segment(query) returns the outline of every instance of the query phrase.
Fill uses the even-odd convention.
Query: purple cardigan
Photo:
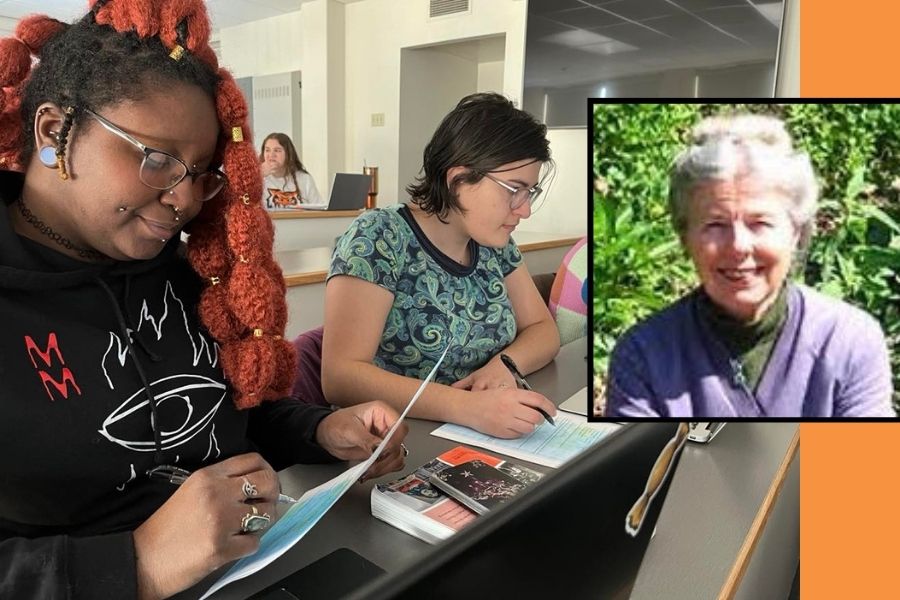
[[[729,353],[698,313],[696,291],[628,330],[618,342],[611,356],[607,402],[607,416],[616,417],[845,417],[896,417],[891,405],[892,385],[889,358],[885,340],[879,324],[864,311],[803,286],[788,284],[788,316],[754,394],[733,374]]]

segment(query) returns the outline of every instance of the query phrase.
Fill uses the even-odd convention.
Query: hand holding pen
[[[148,493],[157,493],[150,486],[174,486],[174,493],[133,532],[137,570],[138,588],[148,597],[168,597],[197,583],[211,572],[232,561],[255,552],[259,546],[259,534],[269,527],[276,516],[276,505],[280,492],[277,474],[258,453],[246,453],[229,458],[191,473],[178,467],[161,465],[137,476],[151,480],[129,482],[124,485],[148,485]]]
[[[502,362],[513,375],[521,388],[531,391],[533,390],[519,370],[516,364],[510,356],[504,353],[503,352],[500,356]],[[547,422],[554,426],[556,425],[552,417],[546,411],[539,407],[533,407],[542,414]]]

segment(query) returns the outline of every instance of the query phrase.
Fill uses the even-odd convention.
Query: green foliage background
[[[698,284],[693,268],[672,229],[666,204],[669,166],[686,141],[691,128],[701,117],[724,112],[770,113],[783,119],[797,146],[809,153],[821,187],[816,236],[798,279],[812,287],[865,309],[883,325],[891,354],[895,408],[900,409],[900,130],[900,104],[599,104],[594,107],[593,147],[594,291],[594,367],[602,385],[614,342],[628,327],[674,301]]]

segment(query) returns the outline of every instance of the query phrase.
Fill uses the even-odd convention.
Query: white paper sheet
[[[212,594],[232,582],[250,575],[262,569],[283,554],[302,538],[359,478],[379,456],[404,418],[433,377],[448,351],[449,345],[428,375],[422,383],[395,424],[389,431],[379,446],[366,461],[349,469],[340,475],[308,491],[261,537],[259,549],[254,554],[239,560],[217,581],[207,591],[199,600],[204,600]]]
[[[430,433],[432,435],[470,445],[477,446],[513,457],[554,468],[558,467],[586,449],[594,445],[621,426],[613,423],[589,423],[586,417],[559,411],[554,419],[557,424],[554,426],[545,421],[530,434],[517,439],[502,439],[487,435],[463,426],[452,424],[445,424]]]

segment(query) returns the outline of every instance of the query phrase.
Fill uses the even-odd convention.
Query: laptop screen
[[[405,569],[385,575],[348,597],[354,600],[371,599],[431,599],[543,597],[550,598],[628,598],[683,448],[687,433],[686,423],[630,423],[601,443],[550,474],[514,500],[488,513]]]
[[[370,185],[371,175],[352,173],[335,173],[333,181],[327,210],[355,210],[364,208]]]

